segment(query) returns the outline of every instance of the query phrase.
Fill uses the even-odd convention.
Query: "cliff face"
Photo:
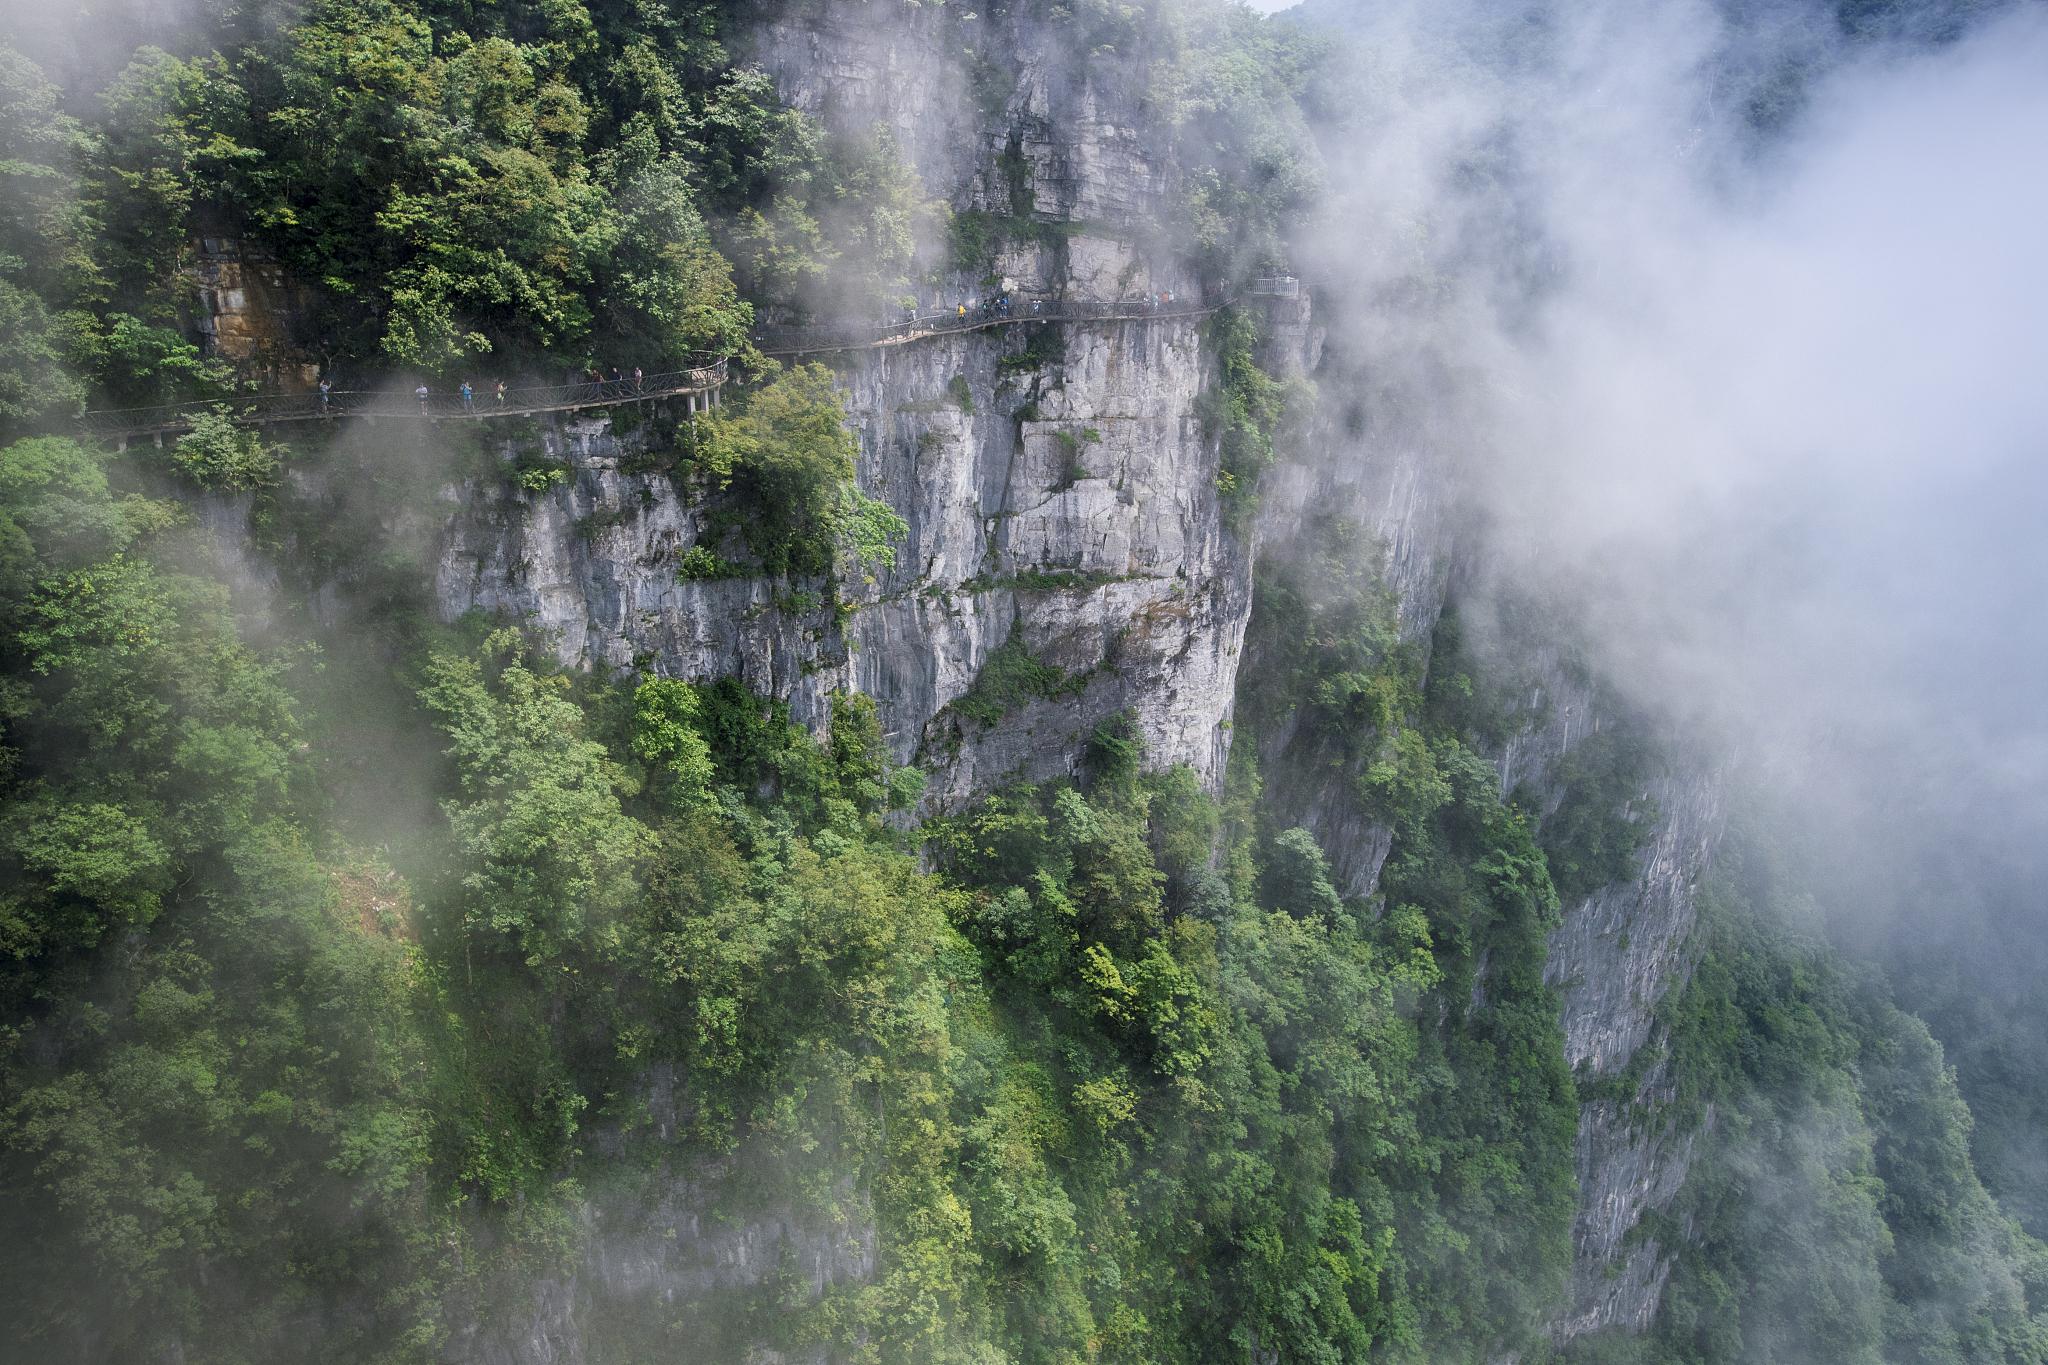
[[[888,567],[841,586],[844,611],[765,579],[680,581],[676,561],[712,530],[705,489],[678,490],[664,474],[633,472],[646,443],[627,418],[547,424],[538,437],[573,472],[554,491],[534,496],[492,479],[451,488],[434,561],[438,608],[450,617],[478,608],[528,619],[550,635],[564,662],[606,670],[640,664],[688,680],[732,676],[788,703],[797,722],[821,728],[838,689],[870,695],[895,756],[928,772],[927,804],[944,809],[1002,782],[1070,773],[1096,726],[1119,713],[1133,716],[1151,762],[1189,765],[1212,785],[1221,778],[1251,592],[1250,538],[1231,528],[1216,486],[1218,447],[1197,412],[1215,369],[1200,316],[1095,323],[1021,325],[831,356],[860,445],[859,484],[902,516],[909,530]],[[890,127],[933,193],[958,207],[1067,224],[1002,252],[996,268],[1027,291],[1106,299],[1165,288],[1191,297],[1194,282],[1146,251],[1138,227],[1155,216],[1168,179],[1122,82],[1060,46],[1061,34],[1020,27],[972,37],[1002,89],[971,101],[957,46],[966,27],[952,12],[828,4],[756,32],[749,54],[774,75],[786,100],[836,128]],[[604,1322],[658,1317],[689,1301],[786,1285],[794,1266],[811,1295],[873,1272],[876,1234],[854,1197],[839,1222],[809,1221],[769,1207],[720,1221],[721,1171],[647,1171],[620,1188],[590,1192],[575,1270],[520,1290],[531,1309],[454,1343],[457,1356],[500,1363],[602,1359]],[[1065,676],[1057,695],[1030,699],[989,726],[950,709],[1002,647],[1020,648]],[[1310,359],[1305,314],[1293,334],[1297,368]],[[946,297],[975,293],[982,282],[962,279]]]
[[[1000,361],[1023,343],[999,330],[855,356],[840,372],[861,441],[861,485],[903,515],[911,530],[892,567],[850,590],[854,613],[839,624],[825,607],[793,603],[766,580],[678,581],[675,560],[705,532],[704,504],[678,495],[663,476],[629,472],[637,441],[602,421],[569,424],[546,434],[575,472],[564,486],[536,498],[495,483],[461,489],[438,561],[438,594],[448,615],[474,607],[528,617],[552,633],[564,661],[612,669],[650,658],[661,673],[699,679],[736,674],[757,690],[787,698],[800,721],[821,726],[836,688],[873,696],[898,758],[928,767],[933,802],[951,806],[996,783],[1068,773],[1095,725],[1120,711],[1135,714],[1153,760],[1220,776],[1251,598],[1251,548],[1229,529],[1214,491],[1215,453],[1193,412],[1206,369],[1198,327],[1165,320],[1066,328],[1055,359],[1033,373],[1005,374]],[[733,1227],[706,1223],[715,1178],[680,1172],[648,1189],[594,1199],[582,1229],[589,1249],[581,1273],[537,1287],[536,1318],[517,1339],[475,1344],[477,1359],[585,1360],[584,1323],[625,1303],[750,1287],[794,1262],[821,1288],[872,1269],[873,1229],[860,1221],[820,1227],[772,1211]],[[1711,773],[1664,776],[1652,794],[1664,816],[1634,878],[1569,905],[1552,941],[1548,975],[1562,993],[1566,1059],[1591,1080],[1620,1076],[1655,1038],[1653,1007],[1684,973],[1695,889],[1719,826],[1718,791]],[[1632,1234],[1646,1213],[1670,1204],[1688,1172],[1694,1137],[1642,1117],[1667,1081],[1652,1063],[1629,1098],[1592,1098],[1583,1106],[1576,1151],[1581,1197],[1571,1301],[1554,1325],[1560,1340],[1612,1325],[1647,1326],[1669,1270],[1665,1248]],[[1451,480],[1426,449],[1325,435],[1321,452],[1279,471],[1259,534],[1280,539],[1311,508],[1344,507],[1378,542],[1405,636],[1425,641],[1444,603],[1457,551]],[[1530,723],[1498,756],[1503,785],[1550,792],[1556,761],[1604,722],[1598,699],[1554,657],[1536,658]],[[1341,775],[1274,793],[1326,845],[1345,894],[1372,895],[1391,835],[1360,815]],[[1079,682],[983,727],[949,711],[995,649],[1012,639]],[[1072,575],[1075,586],[1023,587],[1020,574]]]
[[[911,528],[889,569],[842,589],[853,614],[840,623],[824,603],[794,599],[767,580],[678,581],[676,560],[708,533],[706,502],[679,497],[664,475],[625,473],[637,444],[601,420],[551,429],[544,438],[575,470],[570,482],[538,499],[497,485],[465,488],[438,566],[437,591],[445,613],[481,608],[529,618],[552,634],[566,663],[621,669],[644,657],[662,674],[699,680],[734,674],[759,691],[789,700],[798,722],[820,727],[835,689],[872,695],[897,758],[929,769],[934,800],[949,804],[999,781],[1066,772],[1079,744],[1107,717],[1129,710],[1157,759],[1219,774],[1249,596],[1249,552],[1226,527],[1215,487],[1216,453],[1194,411],[1207,366],[1196,318],[1098,324],[1022,326],[855,354],[840,372],[861,446],[860,484],[892,505]],[[971,687],[990,654],[1011,640],[1070,679],[1057,698],[1035,700],[988,729],[945,710]],[[1057,338],[1035,370],[1006,374],[1002,361],[1043,327]]]
[[[1078,747],[1105,718],[1130,712],[1154,760],[1220,776],[1249,595],[1249,548],[1227,527],[1215,485],[1217,452],[1196,414],[1196,399],[1212,376],[1199,317],[1005,328],[833,356],[861,443],[860,485],[903,515],[911,530],[889,569],[842,590],[853,616],[837,625],[825,607],[793,603],[764,581],[677,582],[674,561],[707,531],[703,504],[686,505],[658,478],[621,472],[636,447],[602,422],[572,425],[547,437],[576,470],[572,484],[536,502],[470,488],[441,558],[436,591],[448,614],[476,607],[529,617],[554,634],[564,661],[611,668],[649,657],[659,672],[688,679],[736,675],[759,691],[788,700],[799,723],[822,725],[834,689],[872,695],[897,758],[927,768],[934,804],[951,805],[999,781],[1067,772]],[[949,7],[875,9],[844,3],[812,6],[742,37],[741,50],[773,75],[786,102],[841,132],[888,128],[933,195],[968,209],[1065,225],[1001,253],[997,272],[1026,291],[1100,300],[1195,285],[1138,240],[1163,205],[1169,174],[1144,123],[1135,65],[1089,55],[1075,26],[960,17]],[[1069,679],[1059,698],[1034,701],[987,730],[945,710],[971,686],[991,653],[1012,640]],[[983,285],[964,276],[944,297],[968,297]],[[1030,363],[1004,364],[1030,343]]]
[[[1659,1105],[1673,1094],[1655,1007],[1691,973],[1689,949],[1700,885],[1723,829],[1721,774],[1704,765],[1672,764],[1648,788],[1661,818],[1638,858],[1635,878],[1599,889],[1565,906],[1562,924],[1551,934],[1546,978],[1561,994],[1565,1055],[1589,1093],[1581,1108],[1574,1156],[1581,1194],[1573,1231],[1575,1258],[1569,1302],[1551,1326],[1561,1342],[1609,1327],[1646,1331],[1654,1317],[1670,1270],[1670,1248],[1638,1231],[1646,1215],[1669,1208],[1691,1169],[1698,1134],[1658,1115]],[[1556,801],[1555,766],[1570,749],[1612,720],[1592,690],[1552,655],[1535,661],[1543,717],[1509,742],[1500,759],[1505,790],[1524,783],[1545,801]],[[1621,1094],[1600,1082],[1621,1082]]]

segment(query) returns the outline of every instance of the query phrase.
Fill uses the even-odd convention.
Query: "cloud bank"
[[[1322,7],[1360,35],[1349,129],[1333,149],[1334,180],[1349,189],[1315,267],[1334,281],[1341,343],[1411,403],[1452,411],[1469,491],[1517,580],[1537,576],[1574,605],[1608,667],[1640,700],[1721,743],[1838,832],[1880,833],[1890,858],[1900,829],[2002,849],[2019,858],[2048,840],[2048,256],[2040,242],[2048,211],[2048,7],[2027,3],[1967,24],[1927,21],[1859,44],[1810,7],[1734,8],[1673,1],[1536,11]]]

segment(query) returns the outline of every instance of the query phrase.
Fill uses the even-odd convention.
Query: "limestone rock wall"
[[[1249,597],[1249,548],[1226,526],[1215,487],[1216,453],[1195,411],[1208,366],[1196,320],[1159,319],[1100,324],[1029,324],[856,354],[840,373],[861,445],[860,484],[903,516],[910,530],[891,567],[844,589],[853,613],[841,625],[825,603],[765,579],[679,581],[678,558],[710,533],[708,503],[659,474],[629,472],[640,443],[602,419],[545,428],[543,438],[574,472],[561,488],[534,496],[497,479],[458,488],[435,582],[446,616],[477,608],[529,619],[549,634],[565,663],[622,670],[642,660],[664,675],[700,680],[735,674],[757,690],[789,700],[799,722],[822,727],[836,688],[874,696],[896,758],[928,768],[933,799],[953,803],[1002,780],[1066,773],[1093,728],[1116,713],[1134,714],[1155,763],[1188,763],[1210,779],[1220,774]],[[972,686],[991,653],[1011,640],[1069,676],[1064,690],[986,728],[946,709]],[[1002,366],[1039,327],[1055,331],[1055,359],[1026,373]]]

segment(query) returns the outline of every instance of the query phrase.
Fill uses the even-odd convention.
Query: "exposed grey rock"
[[[1580,1205],[1573,1232],[1575,1257],[1568,1306],[1551,1325],[1551,1335],[1560,1343],[1611,1326],[1639,1333],[1651,1326],[1670,1272],[1669,1252],[1652,1237],[1631,1237],[1647,1210],[1669,1208],[1690,1170],[1698,1133],[1663,1122],[1642,1122],[1631,1105],[1598,1098],[1583,1105],[1574,1151],[1580,1178]],[[1651,1102],[1660,1095],[1653,1085],[1638,1097]]]
[[[1698,886],[1721,830],[1720,785],[1713,773],[1694,773],[1659,781],[1653,792],[1664,817],[1632,883],[1604,888],[1566,910],[1563,923],[1552,935],[1548,974],[1562,995],[1566,1059],[1592,1078],[1622,1073],[1645,1048],[1661,1059],[1654,1007],[1688,978]],[[1575,1151],[1581,1199],[1573,1230],[1575,1253],[1570,1304],[1551,1329],[1560,1342],[1608,1326],[1642,1332],[1653,1320],[1669,1271],[1669,1249],[1637,1231],[1647,1213],[1668,1209],[1690,1171],[1698,1133],[1676,1130],[1656,1114],[1669,1089],[1659,1059],[1627,1102],[1593,1098],[1582,1107]]]
[[[1712,774],[1691,774],[1658,782],[1652,792],[1664,817],[1643,858],[1636,882],[1604,888],[1566,911],[1563,924],[1552,934],[1549,976],[1566,997],[1563,1020],[1566,1060],[1598,1077],[1622,1070],[1651,1039],[1655,1006],[1674,982],[1683,981],[1689,970],[1686,948],[1694,924],[1697,887],[1720,829],[1720,789]]]
[[[624,471],[638,446],[601,418],[544,427],[551,454],[572,464],[573,478],[548,494],[524,493],[502,479],[455,489],[435,586],[444,615],[479,609],[532,621],[568,664],[618,670],[644,659],[660,674],[697,680],[736,675],[758,691],[788,700],[799,723],[821,728],[836,688],[872,695],[896,757],[930,768],[932,801],[952,805],[1000,781],[1068,773],[1095,727],[1122,711],[1133,715],[1154,764],[1188,764],[1209,781],[1220,776],[1249,596],[1249,552],[1225,526],[1215,484],[1216,452],[1194,411],[1208,368],[1196,321],[1164,318],[1093,324],[1030,324],[860,353],[840,373],[861,447],[861,485],[893,506],[910,528],[891,568],[844,589],[854,612],[842,628],[822,601],[793,604],[791,588],[761,578],[678,582],[677,559],[709,533],[706,490],[678,491],[665,476]],[[1036,658],[1067,671],[1075,689],[985,729],[945,711],[1013,634]],[[999,361],[1039,328],[1055,328],[1057,358],[1030,375],[1004,375]],[[955,399],[964,380],[972,409]]]
[[[1698,1133],[1676,1130],[1658,1111],[1670,1094],[1655,1011],[1659,1002],[1689,979],[1698,892],[1723,828],[1721,775],[1698,761],[1672,763],[1649,787],[1660,817],[1632,880],[1607,886],[1565,907],[1561,924],[1551,935],[1546,977],[1561,992],[1565,1058],[1585,1078],[1620,1076],[1649,1049],[1633,1094],[1625,1099],[1591,1098],[1582,1106],[1574,1154],[1581,1195],[1573,1232],[1575,1255],[1569,1302],[1550,1327],[1560,1343],[1603,1328],[1645,1331],[1654,1317],[1670,1270],[1670,1250],[1639,1230],[1646,1215],[1669,1208],[1690,1171]],[[1504,789],[1531,790],[1545,809],[1556,805],[1555,765],[1570,749],[1612,722],[1608,705],[1554,644],[1518,650],[1517,665],[1533,682],[1528,711],[1536,720],[1508,743],[1498,760]]]

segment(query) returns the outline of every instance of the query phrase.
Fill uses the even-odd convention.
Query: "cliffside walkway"
[[[398,389],[269,394],[150,407],[86,411],[78,420],[84,433],[121,442],[189,430],[196,416],[222,408],[239,424],[261,426],[355,418],[459,421],[608,407],[660,398],[683,398],[691,412],[715,407],[727,377],[728,361],[722,358],[701,367],[617,381],[583,381],[561,385],[508,388],[501,402],[492,390],[479,390],[467,404],[457,393],[432,392],[424,401]]]
[[[344,418],[462,421],[608,407],[654,399],[682,398],[691,414],[716,407],[728,374],[728,359],[722,357],[699,367],[620,381],[589,381],[508,389],[501,401],[493,390],[477,391],[467,404],[457,393],[433,392],[424,401],[401,389],[262,394],[230,399],[84,412],[77,421],[82,433],[120,443],[189,431],[197,416],[223,408],[238,424],[256,426],[328,421]],[[940,310],[908,316],[897,322],[766,327],[756,334],[756,345],[765,356],[792,357],[894,347],[935,337],[1037,323],[1088,323],[1172,320],[1210,316],[1235,301],[1230,298],[1196,300],[1013,298],[1006,309]],[[1252,297],[1295,298],[1300,284],[1290,276],[1255,280],[1245,292]]]
[[[1147,300],[1040,299],[1015,299],[1008,312],[937,310],[886,323],[766,327],[756,333],[756,344],[763,354],[780,358],[897,346],[934,337],[1033,323],[1060,322],[1110,322],[1178,319],[1209,316],[1228,304],[1229,300],[1156,302]]]

